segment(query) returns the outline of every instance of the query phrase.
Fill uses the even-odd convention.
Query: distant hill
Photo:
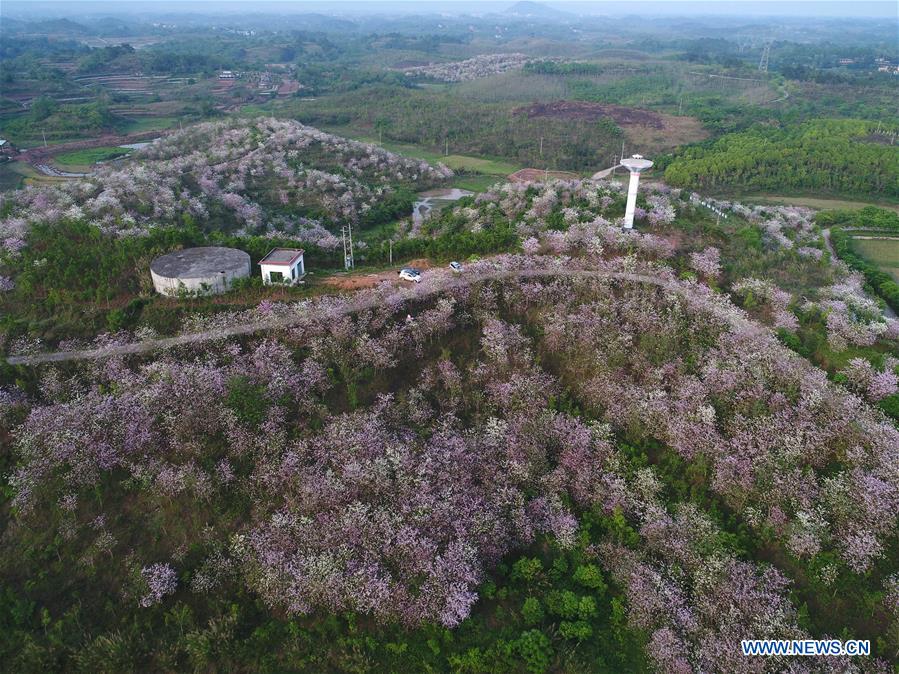
[[[133,24],[117,18],[109,17],[104,17],[89,25],[88,28],[91,32],[104,37],[120,37],[136,35],[140,31],[136,31]]]
[[[526,17],[559,18],[567,15],[567,12],[553,8],[543,4],[529,0],[521,0],[509,8],[506,13],[513,16]]]
[[[29,22],[22,27],[29,32],[37,34],[60,35],[71,35],[80,36],[89,34],[91,32],[85,26],[68,19],[62,18]]]

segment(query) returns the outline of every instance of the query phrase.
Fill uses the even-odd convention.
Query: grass
[[[178,117],[162,116],[160,117],[143,117],[127,119],[123,124],[107,129],[61,137],[47,137],[46,145],[55,145],[95,138],[102,134],[113,133],[127,134],[168,129],[178,125]],[[20,136],[4,131],[1,135],[11,140],[21,149],[43,146],[45,144],[43,138],[38,134],[31,136]]]
[[[89,166],[97,162],[109,160],[128,154],[131,151],[127,148],[108,146],[106,147],[101,147],[78,150],[60,154],[54,157],[54,162],[64,166]]]
[[[22,174],[16,171],[13,165],[15,162],[5,161],[0,164],[0,191],[6,191],[18,189],[22,184],[24,178]]]
[[[162,130],[171,128],[178,125],[178,119],[175,117],[143,117],[129,120],[124,126],[122,131],[129,134],[157,130]]]
[[[28,149],[36,147],[42,147],[46,145],[41,138],[20,138],[12,137],[11,139],[19,149]],[[83,141],[91,136],[70,136],[72,137],[54,138],[48,138],[46,144],[48,146],[59,145],[72,142]],[[9,138],[11,136],[3,136]]]
[[[264,115],[268,116],[273,115],[273,113],[271,105],[265,104],[261,105],[253,104],[248,104],[240,107],[238,115],[243,116],[260,116]]]
[[[385,149],[405,156],[424,160],[432,164],[440,162],[455,170],[478,175],[462,176],[458,178],[472,178],[473,182],[468,184],[480,186],[475,191],[482,191],[496,182],[496,178],[504,178],[524,167],[498,158],[488,157],[476,157],[467,155],[453,154],[448,155],[414,144],[387,141],[379,142],[377,138],[372,136],[370,131],[351,127],[326,127],[328,132],[356,140],[376,144]],[[453,185],[465,189],[472,189],[454,181]]]
[[[476,174],[474,175],[457,175],[451,182],[451,186],[457,188],[475,192],[485,192],[496,183],[500,181],[500,176],[492,175]]]
[[[509,163],[501,160],[473,157],[461,155],[450,155],[438,160],[442,162],[451,168],[490,175],[506,176],[522,168],[521,166]]]
[[[12,161],[0,165],[0,173],[3,177],[0,181],[3,185],[2,189],[12,189],[26,185],[38,186],[64,182],[68,180],[68,178],[49,176],[40,173],[27,163],[22,161]]]
[[[427,149],[417,145],[391,142],[390,141],[379,143],[371,138],[364,138],[368,142],[373,142],[392,152],[434,163],[440,162],[455,170],[462,170],[473,173],[504,177],[518,170],[523,167],[499,159],[453,154],[447,155]]]
[[[892,351],[886,342],[880,341],[872,346],[865,346],[849,345],[844,349],[837,351],[832,350],[826,343],[822,345],[810,360],[816,365],[827,371],[831,375],[847,367],[850,361],[856,358],[860,358],[874,362],[879,362],[884,355],[891,355]]]
[[[899,283],[899,238],[883,239],[862,239],[853,237],[852,244],[856,251],[861,255],[877,266],[883,271],[890,274]]]
[[[380,241],[389,237],[396,231],[398,221],[392,221],[375,225],[369,228],[359,230],[359,234],[363,239]]]

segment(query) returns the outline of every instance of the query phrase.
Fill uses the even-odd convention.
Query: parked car
[[[463,269],[463,265],[457,261],[454,261],[450,262],[449,267],[455,272],[461,272]]]
[[[399,276],[401,280],[409,281],[417,283],[421,281],[421,272],[413,268],[404,268],[399,272]]]

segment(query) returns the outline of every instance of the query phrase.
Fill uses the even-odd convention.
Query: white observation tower
[[[653,162],[644,158],[640,154],[636,154],[629,158],[623,159],[619,164],[630,171],[626,209],[624,219],[624,229],[631,229],[633,226],[636,203],[636,199],[640,174],[653,166]]]

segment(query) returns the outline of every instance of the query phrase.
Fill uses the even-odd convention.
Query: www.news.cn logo
[[[743,655],[772,656],[865,656],[870,655],[870,640],[849,640],[843,641],[835,639],[825,640],[788,640],[768,639],[766,640],[742,640],[741,644]]]

